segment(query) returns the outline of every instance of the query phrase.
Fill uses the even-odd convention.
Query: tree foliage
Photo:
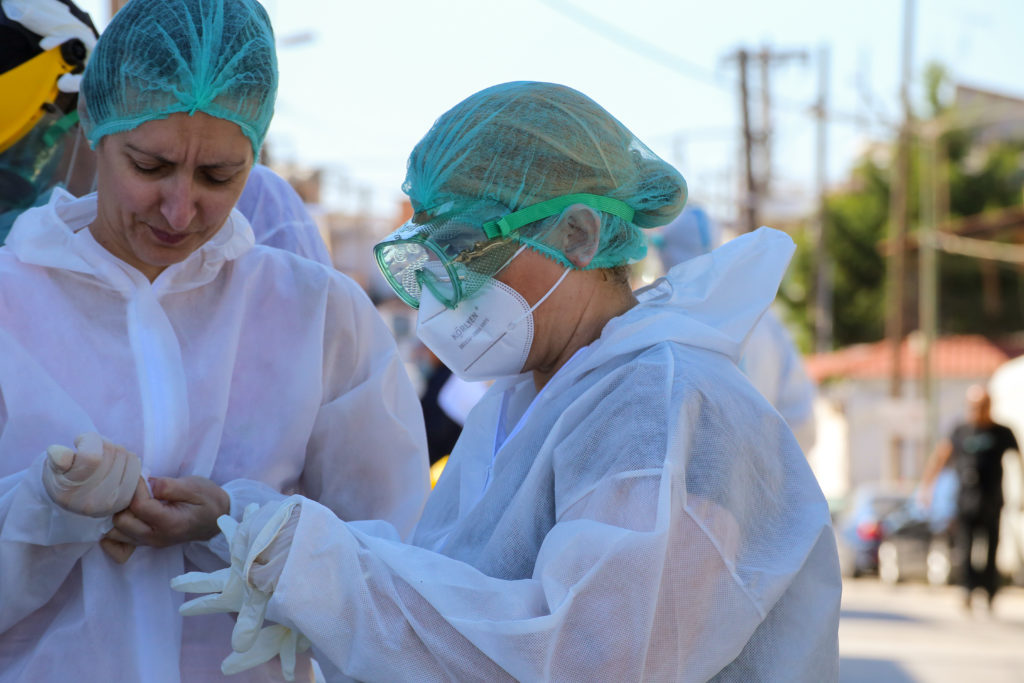
[[[833,338],[835,347],[878,340],[885,336],[886,292],[886,263],[882,248],[887,238],[891,177],[896,141],[887,142],[889,154],[865,156],[852,171],[844,188],[832,192],[826,201],[826,242],[833,282]],[[948,188],[948,217],[972,216],[1004,207],[1019,206],[1024,200],[1024,140],[1005,140],[985,145],[978,144],[978,129],[951,126],[939,139],[946,158],[937,170]],[[994,336],[1024,329],[1024,301],[1019,266],[952,255],[940,255],[940,333],[979,333]],[[816,272],[809,224],[796,231],[798,253],[779,292],[798,341],[805,350],[813,348],[813,322],[811,312]],[[949,76],[941,66],[931,65],[924,74],[927,95],[918,121],[952,120],[955,112],[944,91]],[[919,138],[912,138],[908,206],[911,233],[919,227],[923,145]],[[916,327],[916,250],[908,253],[905,309],[908,330]]]

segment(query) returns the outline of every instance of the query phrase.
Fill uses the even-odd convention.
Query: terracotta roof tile
[[[982,335],[960,335],[939,338],[932,347],[933,370],[936,376],[948,378],[960,377],[967,378],[988,376],[1003,363],[1016,355],[1015,351],[1009,352]],[[804,360],[809,375],[817,382],[835,378],[887,378],[891,375],[892,361],[891,347],[887,341],[854,345],[829,353],[811,355]],[[904,378],[920,378],[922,366],[920,337],[912,335],[904,339],[900,348],[900,363]]]

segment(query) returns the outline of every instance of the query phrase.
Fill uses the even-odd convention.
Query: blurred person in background
[[[739,362],[739,367],[757,389],[779,412],[792,430],[806,455],[814,444],[816,433],[813,405],[817,391],[814,383],[807,374],[800,355],[787,330],[772,309],[768,308],[751,332]],[[679,264],[711,252],[722,243],[721,231],[701,206],[689,205],[676,219],[651,237],[666,273]]]
[[[966,392],[967,419],[955,427],[950,436],[939,443],[926,464],[922,477],[921,496],[923,504],[929,505],[933,497],[932,490],[940,473],[949,465],[955,471],[958,484],[955,512],[952,529],[952,550],[954,554],[954,570],[965,591],[964,598],[965,606],[970,608],[973,592],[980,587],[986,591],[988,608],[992,609],[1000,583],[996,560],[1003,503],[1003,455],[1010,450],[1020,456],[1018,443],[1011,429],[993,421],[991,414],[991,399],[985,387],[973,384]],[[979,570],[973,562],[972,552],[979,538],[985,538],[985,566]]]
[[[184,611],[237,610],[235,660],[271,641],[311,644],[328,680],[758,680],[837,681],[840,577],[827,505],[789,427],[736,367],[745,338],[772,299],[794,248],[787,235],[764,228],[681,265],[646,290],[631,292],[628,267],[647,252],[642,230],[666,224],[680,212],[686,200],[685,181],[597,103],[571,88],[549,83],[513,82],[481,90],[442,115],[412,151],[404,186],[415,216],[375,248],[378,264],[399,296],[418,311],[418,336],[459,378],[495,381],[472,411],[409,544],[385,526],[343,522],[331,511],[301,496],[250,510],[240,525],[225,521],[236,572],[226,575],[187,574],[174,582],[179,590],[210,592],[185,606]]]
[[[257,244],[283,249],[330,267],[334,267],[319,229],[296,190],[283,178],[267,166],[255,163],[250,173],[236,207],[249,220]]]
[[[814,412],[814,401],[817,394],[817,387],[806,372],[801,356],[785,326],[773,310],[769,307],[752,331],[739,363],[739,368],[785,419],[805,454],[814,446],[816,439],[816,426]]]
[[[219,662],[230,649],[231,620],[221,613],[194,618],[184,628],[169,580],[185,569],[226,569],[230,552],[217,532],[216,518],[299,491],[346,519],[387,519],[401,535],[410,532],[429,490],[422,414],[391,335],[358,284],[334,270],[274,247],[255,246],[252,227],[236,207],[272,117],[278,81],[273,33],[266,12],[256,0],[132,0],[110,22],[87,61],[77,111],[97,164],[97,192],[78,198],[56,187],[45,204],[19,213],[0,257],[0,681],[222,681]],[[235,680],[276,681],[291,673],[309,676],[310,659],[301,655],[285,673],[277,662],[259,666]],[[254,216],[271,208],[256,200]]]

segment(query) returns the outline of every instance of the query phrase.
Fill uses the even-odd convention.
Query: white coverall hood
[[[304,502],[289,557],[269,605],[268,618],[306,634],[330,680],[610,680],[737,681],[760,680],[826,681],[838,679],[839,570],[827,504],[790,430],[734,364],[747,334],[772,299],[793,247],[787,236],[763,228],[674,271],[640,296],[640,303],[606,326],[601,337],[575,354],[538,393],[529,374],[497,381],[472,411],[408,546],[359,524],[343,524],[316,503]]]
[[[678,264],[664,277],[636,293],[638,301],[650,312],[656,311],[675,318],[672,322],[660,319],[648,321],[647,325],[657,325],[658,335],[663,340],[696,346],[723,354],[738,362],[752,329],[774,300],[779,283],[795,250],[792,240],[782,232],[768,228],[761,228],[741,238],[738,244],[729,243],[711,252]],[[632,351],[649,344],[652,335],[638,333],[628,313],[609,322],[602,333],[600,343],[595,345],[596,352],[590,363],[604,362],[602,351],[618,353]]]
[[[55,188],[49,202],[36,210],[39,214],[31,218],[32,229],[17,229],[17,222],[5,244],[25,263],[90,275],[119,291],[130,292],[140,284],[140,278],[145,279],[137,270],[112,257],[93,237],[87,227],[96,217],[95,194],[78,199],[60,188]],[[165,291],[175,291],[202,286],[214,278],[224,262],[238,258],[254,245],[254,235],[248,221],[237,209],[232,211],[223,227],[198,249],[181,262],[170,266],[157,277]]]

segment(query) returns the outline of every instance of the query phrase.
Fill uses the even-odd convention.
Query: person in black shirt
[[[925,469],[923,480],[924,489],[929,491],[940,471],[948,465],[954,468],[959,483],[952,540],[959,577],[966,591],[964,604],[969,607],[974,589],[981,587],[987,592],[990,610],[999,584],[996,560],[1003,495],[1003,456],[1006,451],[1020,452],[1017,441],[1010,429],[993,421],[990,414],[990,396],[981,385],[972,385],[967,392],[967,421],[955,427],[950,437],[941,441]],[[987,555],[984,569],[979,572],[972,562],[972,545],[980,533],[987,538]]]

